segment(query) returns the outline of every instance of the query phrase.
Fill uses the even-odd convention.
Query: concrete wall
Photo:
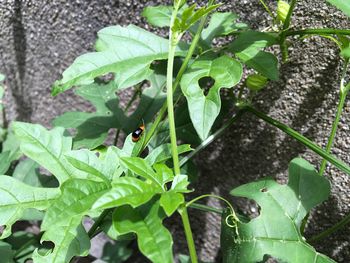
[[[105,26],[115,24],[125,25],[132,23],[145,27],[144,21],[140,16],[143,7],[159,3],[166,4],[170,1],[71,0],[50,1],[36,0],[0,0],[0,72],[7,75],[6,109],[9,118],[35,122],[50,126],[51,119],[67,110],[88,108],[70,92],[51,98],[50,87],[67,66],[71,64],[75,57],[92,49],[97,31]],[[325,146],[335,112],[338,98],[339,74],[341,64],[336,46],[329,41],[318,37],[313,37],[305,40],[295,42],[290,49],[290,61],[281,68],[281,80],[272,84],[258,96],[255,102],[257,107],[274,117],[291,126],[319,144]],[[197,196],[201,193],[213,193],[220,194],[229,198],[228,193],[234,187],[268,175],[285,181],[288,162],[295,157],[302,156],[316,165],[320,165],[320,158],[292,139],[247,113],[242,120],[227,131],[224,136],[201,153],[196,160],[201,169],[201,181],[195,187]],[[325,174],[332,181],[332,197],[313,213],[307,232],[308,237],[325,229],[335,223],[350,212],[350,181],[348,176],[329,165]],[[320,0],[305,0],[298,3],[293,22],[296,28],[315,27],[329,27],[350,28],[350,21],[345,16]],[[193,227],[199,254],[202,260],[213,260],[217,257],[219,237],[219,218],[214,215],[191,211]],[[264,28],[269,20],[257,0],[226,1],[223,9],[237,12],[245,22],[256,28]],[[350,262],[350,227],[348,226],[315,246],[319,251],[327,254],[339,262]],[[335,155],[347,163],[350,163],[349,149],[350,145],[349,124],[350,118],[350,102],[347,102],[333,151]],[[175,250],[183,253],[187,252],[179,217],[168,221],[177,237],[175,241]],[[234,203],[249,214],[256,215],[257,209],[254,204],[230,198]],[[209,200],[210,205],[221,205],[213,200]],[[268,1],[272,6],[276,1]]]

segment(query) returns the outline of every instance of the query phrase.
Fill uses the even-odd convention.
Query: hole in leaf
[[[24,263],[32,263],[34,261],[30,258],[26,258],[28,259],[25,259]]]
[[[209,93],[210,88],[215,84],[215,80],[213,78],[209,77],[205,76],[207,77],[200,78],[198,82],[200,87],[202,88],[205,96]]]
[[[259,263],[276,263],[283,262],[285,261],[281,261],[269,255],[267,255],[265,254],[262,261],[256,262]]]
[[[265,186],[264,188],[260,189],[261,192],[268,192],[268,190]]]
[[[0,235],[1,237],[6,228],[6,225],[0,225]]]
[[[52,241],[43,241],[38,251],[38,252],[41,256],[45,256],[51,253],[52,253],[53,249],[54,249],[55,245]]]

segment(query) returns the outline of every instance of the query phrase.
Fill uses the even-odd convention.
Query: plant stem
[[[95,232],[100,225],[101,223],[104,219],[112,210],[113,209],[106,209],[106,211],[105,209],[94,223],[90,229],[89,228],[88,235],[90,239],[94,236],[94,234]]]
[[[288,47],[286,43],[286,33],[289,27],[290,27],[291,19],[297,1],[296,0],[292,0],[287,16],[283,24],[282,31],[280,37],[280,46],[282,57],[282,61],[285,62],[288,60]]]
[[[342,228],[347,224],[350,222],[350,214],[348,214],[348,215],[336,224],[328,229],[313,237],[312,237],[307,241],[314,243],[320,240]]]
[[[198,263],[198,261],[195,246],[191,229],[188,215],[186,206],[184,205],[178,209],[179,214],[180,212],[181,217],[185,232],[187,242],[189,250],[191,261],[193,263]]]
[[[207,16],[206,14],[200,21],[197,31],[194,37],[193,38],[189,49],[177,75],[173,85],[173,92],[175,92],[179,84],[184,73],[187,68],[196,48],[197,48],[201,35],[201,33],[205,25]],[[164,103],[158,114],[151,127],[148,131],[146,135],[144,146],[146,147],[149,142],[156,131],[167,110],[167,104],[165,101]],[[210,0],[207,6],[211,6],[214,2],[214,0]]]
[[[275,120],[263,113],[258,111],[250,106],[244,106],[244,108],[266,122],[276,127],[287,134],[291,136],[298,141],[308,148],[315,152],[317,154],[325,159],[341,170],[345,172],[349,175],[350,175],[350,167],[346,164],[333,156],[333,155],[329,154],[320,147],[296,131],[284,124],[276,120]]]
[[[240,110],[230,119],[218,130],[213,134],[210,136],[205,140],[191,152],[180,161],[180,167],[181,167],[194,156],[200,151],[206,147],[213,141],[222,135],[227,128],[229,127],[241,117],[244,111],[244,109],[243,109],[241,110]]]
[[[172,15],[171,23],[169,33],[169,49],[167,67],[167,107],[169,124],[169,128],[172,154],[174,171],[176,175],[180,174],[180,170],[178,154],[177,145],[176,131],[175,122],[173,99],[173,67],[176,47],[178,42],[181,37],[181,32],[174,32],[172,28],[173,28],[177,14],[178,10],[179,9],[175,8]]]
[[[331,133],[326,147],[326,152],[329,153],[333,144],[337,129],[343,109],[345,102],[346,97],[348,93],[348,89],[346,88],[345,87],[345,78],[344,80],[347,71],[349,59],[346,59],[344,66],[343,72],[342,73],[340,86],[340,90],[339,95],[340,93],[340,98],[337,109],[336,116],[333,122],[332,127]],[[326,166],[327,162],[324,158],[321,164],[319,175],[320,173],[321,177],[324,173]]]
[[[309,28],[311,29],[293,30],[289,30],[284,32],[285,36],[304,35],[336,35],[350,35],[350,30],[348,29],[341,29],[327,28],[321,29],[313,28],[315,29]]]
[[[267,5],[263,0],[259,0],[259,1],[263,6],[264,8],[268,13],[271,17],[273,20],[275,18],[273,14]]]
[[[214,208],[216,207],[211,207],[206,205],[193,203],[188,206],[190,208],[192,208],[207,212],[211,212],[219,214],[222,214],[222,210],[220,209]]]

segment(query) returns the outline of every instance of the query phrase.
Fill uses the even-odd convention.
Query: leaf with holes
[[[233,59],[225,55],[218,58],[209,57],[209,56],[199,58],[188,68],[181,81],[181,89],[187,100],[190,116],[193,124],[200,138],[203,140],[207,138],[216,118],[219,114],[221,106],[220,91],[221,88],[230,88],[236,85],[240,80],[242,76],[242,67],[240,63],[234,59]],[[215,82],[206,96],[199,85],[199,80],[205,77],[211,77]]]
[[[20,142],[20,148],[23,153],[30,158],[38,163],[52,173],[58,180],[61,183],[72,177],[72,171],[69,169],[68,164],[63,155],[67,152],[71,150],[72,142],[72,138],[64,136],[64,129],[58,127],[49,131],[40,125],[19,122],[15,122],[12,126],[15,134]]]
[[[33,252],[33,256],[32,256],[34,263],[61,262],[69,262],[75,256],[87,256],[89,252],[90,246],[90,240],[84,228],[81,223],[81,217],[77,216],[79,217],[67,218],[62,224],[53,226],[45,232],[41,239],[41,242],[46,241],[52,241],[54,244],[54,248],[50,253],[43,255],[37,249]]]
[[[346,0],[326,0],[330,3],[335,6],[342,11],[348,16],[350,17],[350,2]]]
[[[330,184],[326,178],[319,176],[311,164],[300,158],[296,158],[290,163],[289,170],[289,180],[287,185],[281,185],[271,179],[263,179],[257,182],[246,184],[239,187],[231,191],[231,195],[253,199],[260,207],[260,215],[247,223],[241,222],[237,222],[237,229],[233,227],[229,227],[225,222],[227,214],[223,215],[221,244],[223,249],[224,262],[257,262],[263,260],[264,255],[269,255],[282,261],[295,262],[335,262],[323,255],[315,251],[313,247],[307,243],[300,233],[300,227],[303,219],[311,209],[327,199],[330,193]]]
[[[249,67],[254,69],[261,74],[268,78],[272,80],[278,80],[278,60],[273,54],[260,50],[266,47],[273,45],[277,43],[277,37],[271,34],[253,31],[248,31],[242,33],[238,36],[236,40],[231,43],[228,48],[232,52]]]
[[[119,107],[119,98],[115,95],[116,87],[114,83],[111,82],[105,85],[93,84],[81,87],[76,89],[75,93],[90,102],[95,108],[95,112],[90,113],[86,112],[67,112],[56,118],[53,122],[54,126],[60,126],[66,128],[75,128],[77,132],[74,139],[74,149],[84,147],[91,149],[95,148],[103,143],[107,139],[108,131],[112,128],[121,128],[121,123],[125,121],[125,117],[123,112]]]
[[[5,238],[11,234],[11,226],[18,220],[22,218],[24,211],[30,208],[41,210],[47,209],[58,196],[59,192],[58,188],[43,188],[33,187],[25,184],[11,177],[7,176],[0,176],[0,225],[5,225],[6,227],[2,235],[1,234],[1,239]]]
[[[71,66],[66,69],[61,80],[55,82],[52,92],[54,96],[74,86],[91,84],[96,77],[111,73],[115,73],[115,79],[118,89],[129,87],[142,81],[148,77],[152,72],[149,65],[155,60],[167,59],[169,45],[167,40],[134,25],[130,25],[126,27],[118,26],[106,27],[98,32],[98,39],[96,45],[97,52],[84,54],[76,59]],[[176,50],[176,56],[185,56],[187,49],[187,45],[181,44]]]
[[[142,206],[135,209],[129,206],[123,206],[116,209],[113,214],[113,223],[114,227],[119,234],[126,234],[131,232],[136,233],[138,245],[141,252],[154,263],[173,263],[173,257],[172,248],[173,242],[172,237],[169,231],[163,226],[162,221],[165,216],[159,204],[159,201],[152,201]]]

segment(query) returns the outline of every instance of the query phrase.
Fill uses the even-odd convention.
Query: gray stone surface
[[[125,25],[132,23],[145,27],[144,21],[140,16],[143,6],[170,2],[162,1],[71,0],[50,1],[36,0],[0,0],[0,72],[7,75],[6,107],[9,118],[35,122],[50,126],[51,119],[68,110],[75,109],[86,109],[88,105],[75,97],[71,91],[52,99],[49,88],[76,56],[92,49],[97,31],[105,26],[115,24]],[[296,129],[320,145],[325,146],[335,112],[338,98],[339,74],[341,64],[336,46],[328,40],[316,36],[303,40],[294,42],[290,49],[290,61],[281,67],[281,80],[270,84],[257,98],[255,102],[258,108]],[[295,141],[274,128],[258,120],[247,113],[239,122],[226,132],[224,136],[201,153],[196,160],[201,170],[201,182],[195,185],[197,196],[201,193],[213,193],[222,195],[233,201],[236,206],[253,216],[257,214],[256,206],[243,200],[232,199],[228,194],[231,189],[241,184],[266,176],[273,176],[281,181],[285,181],[288,162],[295,157],[302,156],[316,165],[320,164],[321,159]],[[335,223],[350,212],[350,181],[348,176],[329,165],[325,174],[332,181],[332,197],[313,213],[307,231],[307,237],[320,232]],[[299,1],[293,23],[296,28],[311,27],[329,27],[350,28],[350,21],[338,11],[319,0]],[[219,244],[219,218],[215,215],[202,213],[190,210],[191,218],[199,254],[202,260],[211,261],[217,257]],[[350,262],[350,227],[348,226],[316,245],[316,248],[339,262]],[[236,12],[253,27],[262,29],[266,26],[269,19],[257,1],[224,1],[223,9]],[[333,151],[335,155],[350,164],[349,146],[350,102],[347,102]],[[167,221],[175,238],[175,251],[186,253],[186,245],[179,219],[176,217]],[[215,206],[221,205],[214,200],[209,200],[208,204]],[[132,262],[146,262],[135,257]],[[276,1],[268,1],[272,6]]]

